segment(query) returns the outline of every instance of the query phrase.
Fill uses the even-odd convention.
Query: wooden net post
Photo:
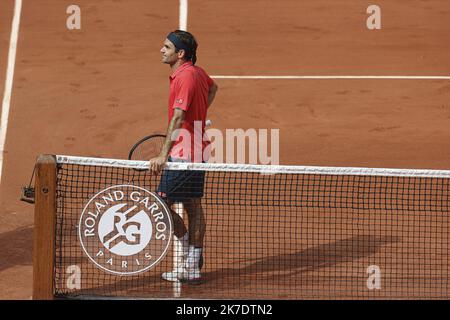
[[[41,300],[54,298],[53,292],[54,286],[54,269],[55,247],[55,231],[56,209],[56,157],[52,155],[40,155],[37,161],[36,168],[35,193],[34,235],[33,254],[33,299],[37,299]]]

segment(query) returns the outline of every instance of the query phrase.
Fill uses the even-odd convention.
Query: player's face
[[[164,42],[163,46],[160,51],[162,54],[162,61],[163,63],[172,65],[176,62],[178,58],[178,54],[174,45],[170,40],[166,39]]]

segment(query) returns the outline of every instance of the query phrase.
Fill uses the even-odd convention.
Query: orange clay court
[[[278,1],[197,0],[189,2],[187,28],[199,41],[198,64],[212,76],[359,76],[405,76],[401,79],[215,79],[220,89],[208,116],[216,129],[239,128],[280,128],[280,163],[287,165],[426,169],[450,169],[450,79],[432,77],[450,75],[449,44],[450,22],[450,3],[446,0],[379,0],[375,1],[343,0],[338,3],[323,0],[309,1],[286,0]],[[81,9],[81,30],[67,30],[67,8],[73,2],[56,0],[23,1],[22,7],[1,177],[0,196],[0,299],[30,299],[32,295],[33,206],[19,201],[21,186],[28,184],[38,154],[55,154],[124,159],[130,147],[144,135],[166,129],[169,68],[161,63],[160,48],[168,32],[179,28],[179,0],[78,0],[77,4]],[[15,0],[0,0],[0,87],[5,88]],[[382,30],[367,30],[367,7],[375,2],[382,10]],[[408,75],[431,77],[423,79],[407,79]],[[229,287],[240,281],[231,277]]]

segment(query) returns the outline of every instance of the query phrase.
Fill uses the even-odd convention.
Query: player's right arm
[[[152,175],[158,175],[167,161],[171,150],[174,143],[177,139],[176,130],[181,128],[183,122],[185,118],[185,111],[175,107],[173,116],[169,124],[166,134],[166,139],[159,155],[154,158],[149,160],[149,170]]]

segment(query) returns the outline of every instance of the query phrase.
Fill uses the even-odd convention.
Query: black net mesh
[[[169,298],[282,299],[449,299],[449,180],[444,178],[314,174],[263,174],[252,172],[206,171],[201,205],[206,219],[206,232],[203,251],[204,264],[201,270],[201,281],[194,283],[187,281],[173,283],[162,279],[161,274],[173,269],[175,264],[174,241],[170,244],[164,257],[152,267],[143,272],[129,275],[116,274],[103,269],[89,258],[82,247],[79,232],[84,233],[82,214],[89,201],[102,190],[119,185],[131,185],[156,192],[161,178],[149,175],[147,171],[115,167],[59,163],[57,177],[57,214],[55,270],[55,296],[85,296]],[[98,247],[105,255],[99,263],[107,268],[113,263],[124,271],[131,270],[131,265],[144,262],[146,257],[122,256],[109,252],[107,247]],[[190,183],[181,192],[186,192],[186,188],[198,188],[200,178],[187,176]],[[93,226],[105,213],[106,208],[99,208],[97,220],[89,220]],[[185,211],[184,220],[188,224],[189,216]]]

